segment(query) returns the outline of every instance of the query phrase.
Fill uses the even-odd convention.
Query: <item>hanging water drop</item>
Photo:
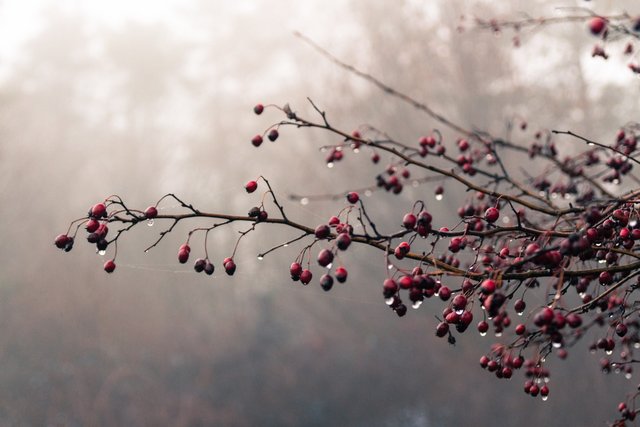
[[[443,199],[443,195],[441,194],[437,194],[436,196],[435,194],[435,199],[439,201],[441,201]]]
[[[636,342],[635,344],[634,342],[634,348],[636,349],[640,349],[640,342]]]
[[[455,313],[458,315],[462,315],[462,312],[463,314],[465,310],[463,309],[457,309],[459,310],[455,310]]]
[[[390,297],[392,298],[388,298],[385,300],[385,304],[388,305],[392,305],[394,301],[394,297]]]
[[[263,261],[264,257],[263,255],[259,255],[258,254],[257,259],[261,261],[262,259]]]
[[[102,249],[104,250],[99,250],[98,253],[99,255],[104,256],[106,254],[106,250]]]
[[[288,247],[289,245],[290,244],[287,243],[283,244],[283,247]]]
[[[330,263],[326,265],[326,267],[329,271],[332,267],[332,263]]]
[[[548,400],[548,396],[542,396],[542,401],[547,401]]]
[[[415,301],[414,303],[413,301],[412,307],[413,309],[417,309],[421,306],[422,302],[423,301]]]
[[[149,219],[148,221],[147,219],[147,224],[150,228],[151,227],[154,225],[154,221],[153,219]]]
[[[308,205],[309,201],[309,199],[305,197],[301,198],[300,201],[301,205]]]
[[[391,270],[393,267],[393,265],[392,264],[388,264],[387,268],[389,269],[387,270]]]
[[[610,355],[614,352],[611,350],[607,350],[604,352],[608,355]]]
[[[367,197],[371,197],[372,195],[373,194],[371,190],[367,189],[366,191],[365,189],[364,195]]]
[[[495,338],[496,337],[498,338],[502,336],[502,332],[496,332],[495,334]]]
[[[588,142],[587,145],[590,146],[594,146],[596,145],[592,142]]]
[[[334,167],[334,163],[332,162],[328,162],[327,165],[328,168],[332,168]]]
[[[562,344],[558,342],[553,342],[552,346],[555,348],[561,348],[562,346]]]
[[[628,373],[625,373],[625,377],[626,379],[630,379],[632,378],[632,374],[630,372],[626,372]]]
[[[480,332],[480,336],[484,337],[485,336],[487,335],[487,332]]]

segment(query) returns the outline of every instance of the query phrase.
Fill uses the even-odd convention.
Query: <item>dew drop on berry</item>
[[[562,344],[557,342],[553,342],[552,345],[555,348],[561,348],[562,346]]]
[[[413,309],[417,309],[422,305],[422,301],[416,301],[412,303],[412,307]]]
[[[154,221],[153,219],[149,219],[148,221],[147,219],[147,226],[152,227],[154,225]]]
[[[326,265],[326,267],[329,271],[332,267],[332,263],[330,263]]]
[[[548,400],[548,396],[542,396],[542,401],[547,401]]]
[[[487,332],[480,332],[480,336],[484,337],[485,336],[487,335]]]
[[[98,253],[99,255],[104,256],[106,254],[106,250],[99,250]]]
[[[392,296],[391,298],[387,298],[385,301],[385,304],[388,305],[392,305],[394,301],[394,299]]]

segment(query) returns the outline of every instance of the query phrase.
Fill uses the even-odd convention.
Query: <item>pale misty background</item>
[[[399,320],[379,295],[385,267],[380,252],[355,247],[343,256],[351,278],[327,294],[314,282],[305,288],[289,280],[288,267],[298,250],[292,246],[258,261],[255,254],[294,235],[278,227],[261,227],[243,242],[237,254],[238,271],[232,279],[221,273],[221,260],[231,253],[238,228],[221,228],[212,234],[210,247],[218,270],[213,277],[198,275],[176,262],[175,253],[190,228],[179,227],[148,255],[143,252],[163,226],[139,227],[121,238],[116,272],[108,276],[102,269],[103,259],[81,238],[69,255],[55,249],[52,240],[93,204],[115,193],[137,208],[145,208],[167,192],[176,193],[202,210],[243,214],[260,199],[243,191],[244,182],[261,174],[269,178],[279,195],[338,193],[372,184],[378,170],[368,160],[368,153],[349,154],[344,162],[328,170],[318,147],[340,141],[324,133],[283,128],[279,141],[254,149],[248,140],[282,118],[274,109],[255,117],[253,104],[289,103],[299,113],[312,117],[308,96],[326,111],[335,125],[348,131],[368,123],[408,143],[438,126],[430,119],[331,63],[291,34],[301,31],[337,56],[437,109],[457,122],[503,135],[507,120],[517,114],[527,118],[531,128],[571,129],[604,141],[637,113],[638,83],[615,46],[609,61],[589,57],[594,40],[580,24],[559,25],[524,35],[521,48],[513,49],[510,33],[497,37],[485,31],[456,31],[461,15],[485,17],[556,16],[561,6],[591,6],[601,13],[625,10],[640,13],[633,1],[385,1],[52,1],[0,0],[0,239],[0,426],[328,426],[600,426],[614,417],[616,404],[638,381],[600,374],[597,357],[579,345],[566,362],[552,360],[551,397],[547,402],[525,396],[520,372],[509,381],[499,380],[478,368],[478,360],[492,341],[469,330],[453,348],[433,335],[441,304],[428,303]],[[393,196],[377,193],[366,201],[379,223],[395,225],[417,197],[426,200],[438,224],[445,224],[461,201],[461,188],[446,182],[446,199],[436,202],[432,183]],[[338,211],[344,202],[302,205],[287,201],[288,215],[313,227]],[[575,150],[575,140],[558,143],[562,154]],[[532,131],[517,140],[528,144]]]

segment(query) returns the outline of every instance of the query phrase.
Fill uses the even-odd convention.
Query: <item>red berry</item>
[[[605,286],[610,284],[613,282],[613,278],[612,274],[608,271],[602,271],[599,276],[599,281],[601,285],[605,285]]]
[[[256,181],[252,180],[250,181],[248,181],[245,185],[245,189],[247,192],[248,193],[252,193],[257,189],[258,185]]]
[[[106,205],[103,203],[98,203],[92,207],[90,213],[93,218],[97,218],[98,219],[103,217],[106,216]]]
[[[415,228],[417,221],[417,217],[412,213],[407,213],[403,218],[403,225],[406,229],[411,230]]]
[[[87,223],[85,229],[86,227],[87,232],[92,233],[94,232],[99,228],[100,224],[97,220],[92,218]]]
[[[210,275],[212,275],[215,269],[214,265],[209,261],[207,260],[205,264],[204,269],[205,274]]]
[[[496,284],[494,280],[490,279],[485,279],[481,284],[480,289],[482,293],[486,295],[490,295],[494,293],[496,289]]]
[[[337,237],[336,242],[337,247],[341,250],[346,250],[349,246],[351,242],[351,240],[350,236],[346,233],[342,233]]]
[[[259,104],[255,105],[253,110],[256,115],[260,115],[264,110],[264,106],[262,104]]]
[[[452,306],[454,310],[463,310],[466,306],[467,302],[467,298],[463,295],[462,294],[458,294],[453,298],[452,302]]]
[[[178,252],[178,258],[179,262],[183,264],[187,262],[189,257],[189,251],[185,249],[180,249]]]
[[[145,218],[150,219],[157,217],[158,213],[158,211],[156,207],[154,206],[150,206],[144,211]]]
[[[480,321],[477,326],[478,332],[482,334],[486,334],[489,328],[489,324],[485,321]]]
[[[383,294],[385,298],[390,298],[397,292],[399,288],[397,283],[395,280],[391,279],[386,279],[383,284]]]
[[[490,223],[494,223],[499,217],[500,213],[498,209],[494,207],[491,207],[486,210],[485,215],[485,220]]]
[[[460,139],[458,142],[458,146],[460,151],[462,152],[466,151],[469,147],[469,145],[468,141],[464,139]]]
[[[438,295],[442,301],[448,301],[451,295],[451,290],[447,286],[443,286],[439,289],[438,294]]]
[[[524,300],[520,299],[519,299],[515,301],[514,306],[516,313],[521,314],[523,313],[526,307],[526,304]]]
[[[261,135],[257,135],[253,137],[251,141],[252,143],[255,147],[259,147],[262,144],[263,140],[262,136]]]
[[[333,260],[334,256],[332,252],[330,250],[326,249],[322,249],[319,253],[317,259],[319,265],[323,267],[325,267],[329,265]]]
[[[359,196],[357,192],[349,192],[346,197],[348,202],[352,204],[354,204],[358,202],[359,200]]]
[[[116,266],[114,260],[108,260],[104,265],[104,269],[107,273],[111,273],[115,270]]]
[[[54,242],[55,246],[60,249],[64,249],[70,239],[70,237],[65,234],[60,234],[62,235],[57,236]]]
[[[303,270],[301,264],[297,262],[295,262],[291,264],[290,269],[290,273],[291,277],[295,280],[299,279],[301,275]]]
[[[331,231],[329,226],[325,224],[322,224],[317,226],[314,232],[317,239],[324,239],[328,237],[329,236]]]
[[[436,336],[439,337],[444,337],[449,331],[449,327],[448,323],[442,322],[441,322],[437,325],[436,330]]]
[[[589,29],[593,35],[598,35],[602,33],[605,29],[607,24],[605,20],[601,17],[594,17],[588,22]]]
[[[231,276],[235,273],[236,269],[236,265],[234,261],[230,258],[227,258],[223,264],[226,274],[230,275]]]
[[[377,153],[373,153],[371,157],[372,162],[375,164],[377,164],[379,162],[380,158],[379,154]]]
[[[518,335],[523,335],[526,331],[526,326],[523,324],[518,324],[515,329],[515,333]]]
[[[338,267],[335,272],[335,275],[338,282],[343,283],[347,280],[348,273],[346,269],[343,267]]]
[[[307,285],[311,281],[313,276],[311,271],[307,269],[304,269],[300,275],[300,282],[305,285]]]

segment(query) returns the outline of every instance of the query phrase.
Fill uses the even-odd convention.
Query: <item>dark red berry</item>
[[[273,142],[279,137],[279,134],[277,129],[271,129],[268,134],[268,139]]]
[[[93,219],[88,220],[88,221],[85,228],[86,228],[87,232],[92,233],[93,233],[99,229],[100,224],[98,220],[91,218]]]
[[[190,252],[188,250],[184,249],[180,249],[178,252],[178,258],[179,262],[183,264],[187,262],[189,257]]]
[[[253,137],[251,141],[252,143],[255,147],[259,147],[262,144],[263,140],[262,136],[261,135],[257,135]]]
[[[482,293],[486,295],[490,295],[494,293],[496,289],[496,283],[494,280],[490,279],[485,279],[481,284],[480,289]]]
[[[194,270],[199,273],[200,272],[204,271],[205,265],[206,267],[207,262],[205,259],[199,258],[194,262]]]
[[[357,192],[349,192],[346,196],[348,202],[352,204],[354,204],[358,202],[359,200],[359,196]]]
[[[236,265],[233,259],[227,258],[223,264],[226,274],[230,275],[231,276],[235,273],[236,269]]]
[[[331,231],[329,226],[325,224],[322,224],[317,226],[314,232],[317,239],[324,239],[328,237],[330,235]]]
[[[311,282],[313,276],[311,271],[307,269],[304,269],[300,275],[300,282],[305,285],[306,285]]]
[[[115,270],[116,266],[114,260],[108,260],[104,265],[104,269],[107,273],[111,273]]]
[[[338,267],[335,272],[336,280],[340,283],[344,283],[347,279],[348,274],[347,270],[343,267]]]
[[[264,110],[264,106],[261,104],[256,104],[253,110],[256,115],[260,115]]]
[[[607,25],[606,20],[601,17],[595,17],[590,20],[588,24],[590,32],[594,35],[600,35],[605,29]]]
[[[156,218],[158,214],[158,211],[156,207],[154,206],[150,206],[144,211],[145,218],[150,219]]]
[[[301,264],[297,262],[295,262],[291,264],[290,269],[290,273],[291,277],[295,280],[299,279],[301,275],[303,270]]]
[[[336,246],[341,250],[346,250],[349,246],[351,242],[351,240],[350,236],[346,233],[340,233],[336,240]]]
[[[215,268],[213,264],[209,261],[207,260],[205,264],[204,269],[205,274],[210,275],[212,275],[214,272]]]
[[[64,249],[70,239],[70,237],[65,234],[60,234],[62,235],[57,236],[54,242],[55,246],[60,249]]]
[[[322,249],[319,253],[317,259],[319,265],[323,267],[325,267],[329,265],[333,260],[334,256],[332,252],[330,250],[326,249]]]

